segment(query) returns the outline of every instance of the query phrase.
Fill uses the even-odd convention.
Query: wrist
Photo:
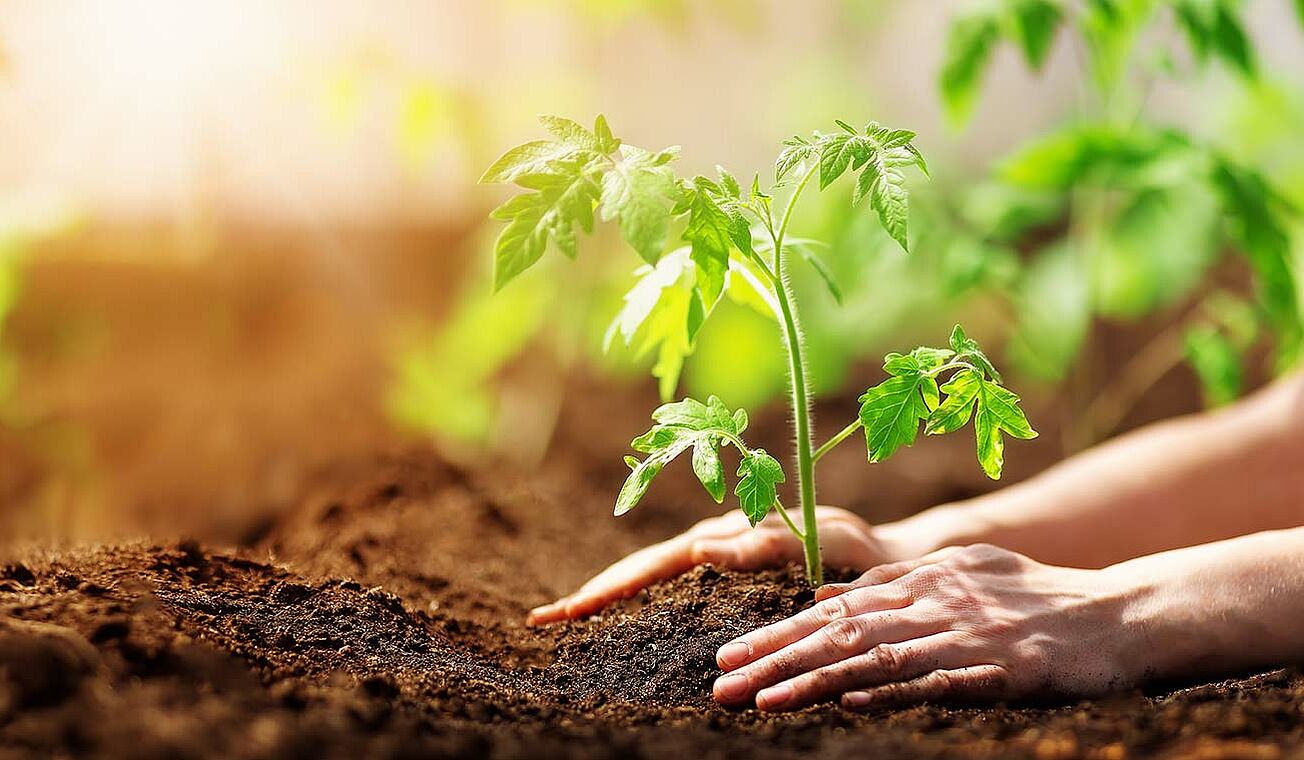
[[[1104,576],[1119,602],[1119,619],[1122,636],[1118,650],[1123,670],[1131,684],[1193,672],[1208,661],[1210,644],[1221,633],[1214,621],[1207,619],[1202,599],[1188,595],[1183,572],[1176,572],[1149,556],[1110,566],[1099,571]]]
[[[918,558],[948,546],[988,542],[981,534],[981,525],[959,504],[938,506],[897,521],[876,526],[873,530],[875,540],[880,544],[884,553],[893,561]]]

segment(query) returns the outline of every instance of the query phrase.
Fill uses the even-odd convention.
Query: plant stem
[[[800,539],[804,541],[805,535],[795,524],[786,510],[777,499],[775,505],[778,512],[792,533]]]
[[[861,427],[862,423],[859,419],[856,419],[818,448],[813,455],[813,460],[817,463],[827,452],[831,450]]]
[[[804,534],[798,533],[803,543],[808,582],[815,587],[822,585],[822,565],[816,520],[816,503],[810,410],[800,329],[789,286],[784,276],[783,241],[796,201],[819,167],[816,163],[806,173],[790,197],[778,228],[774,233],[775,265],[774,287],[785,329],[785,336],[790,362],[791,405],[796,429],[799,501],[805,529]]]

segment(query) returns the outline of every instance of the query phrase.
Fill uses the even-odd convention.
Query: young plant
[[[788,234],[796,202],[817,176],[821,191],[847,173],[855,176],[851,203],[867,202],[888,234],[907,250],[908,197],[904,173],[912,165],[927,175],[926,161],[913,144],[915,133],[870,123],[861,130],[838,120],[840,131],[788,138],[775,164],[775,181],[764,190],[756,173],[747,192],[727,170],[717,167],[718,177],[679,178],[671,168],[678,148],[652,152],[622,144],[599,115],[592,131],[571,120],[546,115],[540,119],[554,139],[530,141],[505,152],[483,175],[481,182],[514,183],[525,189],[491,214],[506,223],[495,245],[495,289],[501,288],[540,259],[550,244],[572,259],[577,255],[576,231],[592,232],[596,218],[616,221],[624,238],[647,263],[606,337],[620,335],[628,345],[641,335],[641,351],[658,353],[653,370],[660,380],[663,397],[672,395],[682,364],[705,320],[727,289],[739,288],[757,297],[782,325],[796,438],[797,496],[803,522],[800,528],[781,503],[777,487],[787,481],[782,465],[766,451],[746,444],[747,413],[711,396],[705,403],[689,398],[660,406],[652,415],[655,425],[631,444],[645,458],[625,457],[631,471],[616,499],[615,514],[622,514],[637,506],[657,474],[675,458],[691,450],[692,468],[709,495],[720,504],[728,491],[720,449],[732,445],[740,456],[734,495],[753,526],[775,510],[803,544],[808,580],[823,583],[816,513],[815,465],[832,448],[863,427],[870,462],[881,461],[914,442],[922,422],[927,435],[954,432],[973,420],[978,460],[989,478],[1001,477],[1005,434],[1024,439],[1036,436],[1019,406],[1019,397],[1001,385],[1001,377],[978,345],[957,325],[946,348],[919,347],[907,354],[889,354],[883,363],[889,379],[865,391],[857,418],[819,448],[814,447],[810,397],[798,313],[787,273],[793,251],[811,264],[837,297],[837,286],[823,263]],[[685,245],[667,252],[672,225]]]

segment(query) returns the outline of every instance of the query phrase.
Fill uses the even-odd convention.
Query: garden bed
[[[1279,671],[1202,686],[1123,694],[1100,701],[958,709],[935,705],[861,716],[828,704],[781,716],[720,708],[709,698],[714,648],[735,634],[800,610],[811,598],[796,568],[751,574],[700,568],[588,620],[541,629],[523,626],[524,609],[569,587],[598,566],[666,528],[653,522],[621,522],[593,516],[600,488],[583,484],[573,466],[528,481],[452,466],[422,446],[348,466],[322,477],[251,546],[223,551],[195,541],[165,544],[129,543],[23,556],[0,572],[0,756],[265,757],[453,756],[518,757],[770,757],[801,750],[813,756],[1111,758],[1149,756],[1283,758],[1304,748],[1304,675]]]

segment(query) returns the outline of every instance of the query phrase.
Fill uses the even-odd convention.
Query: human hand
[[[859,709],[936,700],[987,701],[1050,693],[1088,695],[1134,684],[1145,670],[1134,661],[1142,647],[1125,619],[1132,594],[1127,583],[1108,570],[1080,570],[1043,565],[1024,556],[988,545],[943,549],[922,558],[874,567],[853,583],[827,585],[817,590],[815,606],[794,616],[745,635],[721,647],[716,662],[727,672],[714,683],[715,699],[730,706],[754,703],[763,710],[790,710],[840,696],[843,707]]]
[[[773,513],[753,529],[741,511],[733,510],[725,515],[702,521],[683,534],[637,551],[612,565],[587,582],[577,591],[557,601],[531,610],[527,623],[542,624],[591,615],[610,603],[633,595],[652,583],[682,574],[698,564],[708,563],[740,570],[751,570],[777,566],[803,559],[802,545],[777,515]],[[835,507],[819,507],[816,512],[824,562],[828,566],[863,568],[898,559],[887,544],[875,537],[873,527],[852,513]]]

